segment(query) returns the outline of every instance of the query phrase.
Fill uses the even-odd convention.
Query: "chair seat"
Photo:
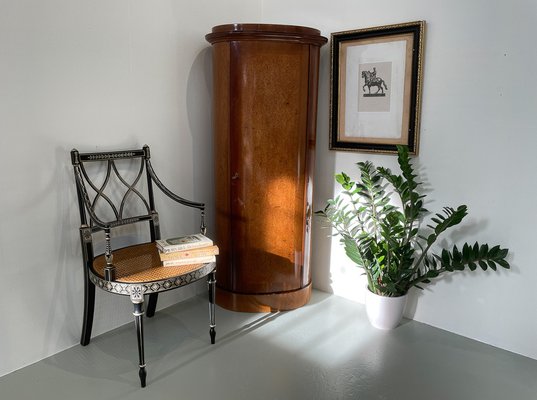
[[[150,242],[119,249],[113,251],[113,263],[116,269],[116,275],[115,282],[129,283],[145,283],[163,280],[181,276],[198,270],[204,268],[207,264],[192,264],[179,266],[167,267],[162,266],[158,251],[155,242]],[[93,264],[94,273],[104,280],[104,269],[106,265],[104,254],[95,258]]]

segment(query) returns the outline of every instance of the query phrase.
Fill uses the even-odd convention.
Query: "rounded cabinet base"
[[[220,306],[231,311],[246,312],[272,312],[292,310],[301,307],[309,302],[312,287],[311,283],[305,287],[292,291],[266,294],[244,294],[231,292],[217,286],[216,293],[216,303]]]

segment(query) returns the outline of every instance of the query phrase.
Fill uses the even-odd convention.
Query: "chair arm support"
[[[167,188],[161,181],[156,174],[149,160],[147,160],[147,169],[153,181],[162,192],[167,196],[173,200],[177,202],[186,206],[196,208],[202,211],[206,210],[205,209],[205,203],[196,202],[186,199],[177,195]]]

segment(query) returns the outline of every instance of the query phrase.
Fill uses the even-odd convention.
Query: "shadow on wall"
[[[51,219],[55,215],[60,217],[59,221],[47,221],[52,226],[57,225],[54,253],[58,256],[56,268],[50,270],[56,272],[53,281],[53,288],[46,288],[53,293],[44,332],[44,347],[41,354],[43,358],[59,350],[52,345],[60,343],[69,344],[76,341],[79,335],[78,318],[82,311],[82,298],[78,295],[83,292],[83,272],[77,228],[80,224],[76,201],[76,193],[70,159],[69,149],[58,146],[55,150],[55,168],[54,179],[48,187],[47,193],[58,193],[57,211],[48,215]],[[64,340],[58,340],[58,326],[61,326],[60,332]]]
[[[324,206],[326,200],[334,197],[334,180],[336,152],[329,150],[329,104],[330,82],[330,51],[329,46],[323,46],[320,51],[319,80],[319,90],[317,126],[316,155],[314,182],[313,207],[314,212]],[[323,227],[321,221],[314,215],[312,226],[311,264],[313,287],[329,293],[333,293],[330,261],[331,257],[331,230]]]
[[[212,73],[212,52],[210,47],[206,47],[199,52],[192,64],[188,77],[186,99],[188,123],[192,137],[193,166],[192,164],[193,197],[207,204],[206,216],[209,234],[214,231],[214,208],[214,171],[212,111],[212,88],[213,84]]]

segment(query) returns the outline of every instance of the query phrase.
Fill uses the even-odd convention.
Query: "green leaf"
[[[502,258],[502,259],[507,257],[508,251],[508,249],[500,249],[497,254],[496,257],[497,258]]]
[[[500,260],[495,260],[495,262],[504,268],[509,269],[510,267],[509,263],[506,260],[502,259],[498,259]]]
[[[343,172],[340,174],[336,174],[335,177],[336,182],[342,185],[344,185],[348,183],[350,179],[348,175]]]
[[[452,252],[453,258],[454,263],[458,264],[461,263],[462,259],[462,255],[458,249],[456,245],[453,248]]]
[[[501,246],[497,245],[493,247],[489,250],[489,256],[494,258],[495,257],[496,257],[500,249],[500,247]]]
[[[463,263],[467,263],[469,261],[470,257],[470,247],[466,242],[463,246],[463,250],[462,254],[463,256],[463,260],[462,258]]]
[[[483,258],[487,256],[489,251],[488,246],[488,244],[482,244],[479,251],[479,258]]]
[[[438,271],[434,270],[431,270],[427,272],[426,277],[429,278],[434,278],[438,277],[440,273]]]
[[[433,228],[436,235],[439,235],[447,229],[460,223],[467,213],[467,209],[465,205],[460,205],[456,210],[450,207],[444,207],[443,209],[444,215],[436,214],[439,218],[431,218],[437,225]]]
[[[441,255],[443,265],[444,264],[449,265],[450,263],[450,257],[449,252],[445,249],[443,249]]]
[[[359,266],[363,266],[363,260],[360,253],[358,246],[355,241],[349,238],[345,239],[344,240],[344,246],[346,254],[351,260]]]

